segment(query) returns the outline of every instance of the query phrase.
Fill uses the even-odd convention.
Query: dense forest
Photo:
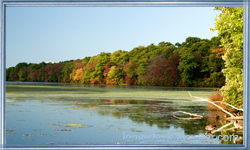
[[[6,81],[13,81],[44,82],[84,83],[101,84],[115,84],[138,85],[163,86],[179,86],[202,87],[222,87],[225,83],[225,77],[221,71],[224,67],[224,62],[221,56],[223,55],[224,49],[219,47],[220,43],[220,37],[212,37],[211,40],[194,37],[188,37],[185,42],[173,44],[169,42],[161,42],[157,45],[152,44],[147,46],[139,46],[128,52],[128,51],[119,50],[112,53],[107,53],[103,52],[96,56],[83,58],[83,59],[64,61],[57,63],[48,63],[42,62],[38,64],[32,63],[28,64],[24,62],[18,64],[14,67],[6,68]]]

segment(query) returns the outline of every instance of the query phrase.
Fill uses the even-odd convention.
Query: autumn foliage
[[[216,104],[225,109],[227,107],[225,106],[227,105],[220,103],[224,100],[222,99],[226,97],[224,95],[223,97],[220,91],[216,91],[214,92],[209,96],[209,100],[216,103]],[[217,107],[209,103],[208,107],[210,108],[208,109],[215,110],[222,110]]]
[[[184,86],[207,87],[222,87],[225,81],[221,71],[224,67],[222,57],[224,49],[219,47],[220,42],[218,37],[214,37],[210,40],[197,38],[198,37],[189,37],[182,44],[178,43],[174,45],[169,42],[161,42],[157,45],[151,44],[147,47],[143,46],[139,46],[128,52],[127,51],[119,50],[112,53],[105,53],[103,52],[96,56],[90,57],[86,57],[82,59],[73,60],[56,63],[46,63],[44,62],[37,64],[18,63],[15,67],[6,68],[6,80],[9,81],[56,82],[90,84],[116,84],[137,85],[160,86]]]

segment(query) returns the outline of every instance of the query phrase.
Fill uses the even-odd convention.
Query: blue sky
[[[152,43],[156,45],[162,41],[174,43],[179,42],[184,42],[188,36],[210,39],[218,34],[208,30],[214,27],[214,19],[221,11],[214,11],[212,7],[7,7],[6,12],[6,68],[14,66],[20,62],[35,63],[39,63],[43,61],[47,61],[56,62],[74,59],[82,59],[87,56],[92,56],[97,55],[101,52],[113,52],[117,50],[124,50],[129,51],[138,46],[146,46]]]

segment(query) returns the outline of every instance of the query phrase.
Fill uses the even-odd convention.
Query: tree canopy
[[[220,37],[214,37],[210,40],[206,39],[201,39],[197,37],[188,37],[185,42],[173,44],[169,42],[161,42],[157,45],[153,44],[146,46],[139,46],[134,48],[130,51],[118,50],[112,53],[107,53],[103,52],[96,56],[83,58],[83,59],[64,61],[57,63],[46,63],[44,62],[37,64],[32,63],[28,64],[23,62],[18,64],[14,67],[6,68],[6,80],[9,81],[56,82],[72,83],[115,84],[151,85],[160,86],[183,86],[206,87],[220,87],[224,85],[225,79],[221,72],[224,67],[222,58],[219,50],[215,50],[220,48]]]

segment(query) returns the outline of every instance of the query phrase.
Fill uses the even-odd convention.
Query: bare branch
[[[173,117],[177,118],[178,119],[188,120],[195,119],[199,119],[203,118],[203,116],[195,114],[190,113],[183,111],[175,111],[177,112],[173,112]],[[187,118],[183,118],[175,116],[174,114],[178,113],[178,112],[190,115],[190,116],[194,116],[193,117]]]
[[[190,92],[188,92],[190,96],[198,99],[206,101],[214,105],[219,108],[224,112],[231,116],[232,117],[236,117],[234,115],[225,110],[224,109],[213,102],[210,101],[206,99],[194,96],[191,95]]]
[[[228,104],[224,102],[218,101],[212,101],[215,102],[219,102],[223,104],[225,104],[232,107],[233,108],[238,110],[243,111],[243,109],[240,109],[232,105]]]

